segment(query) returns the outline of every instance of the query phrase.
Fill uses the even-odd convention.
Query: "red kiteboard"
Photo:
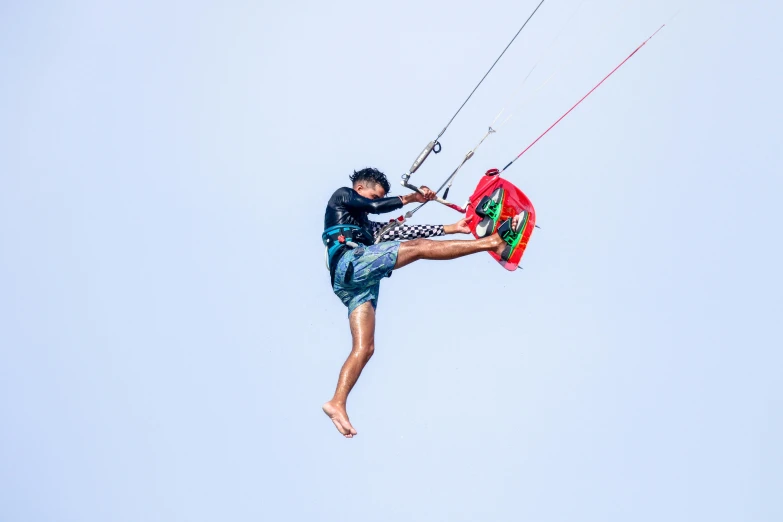
[[[466,207],[466,217],[471,231],[476,238],[483,237],[476,229],[485,230],[487,221],[486,214],[482,215],[481,210],[477,215],[477,208],[485,197],[489,198],[494,197],[502,204],[497,222],[497,229],[505,220],[526,212],[523,226],[522,237],[511,257],[507,261],[502,259],[498,254],[490,251],[490,255],[506,269],[510,271],[516,270],[527,246],[529,240],[535,227],[535,211],[531,202],[523,192],[507,180],[499,176],[499,169],[490,169],[480,180]],[[498,194],[503,194],[499,199]]]

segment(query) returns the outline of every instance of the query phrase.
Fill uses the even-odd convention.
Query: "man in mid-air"
[[[432,241],[425,238],[450,234],[471,233],[465,219],[451,225],[401,225],[384,232],[385,223],[370,221],[367,214],[380,214],[394,211],[410,203],[421,203],[435,199],[436,194],[425,186],[422,191],[395,197],[386,197],[391,188],[384,174],[374,168],[366,168],[351,175],[352,188],[343,187],[334,192],[327,205],[322,239],[326,247],[333,291],[347,308],[352,339],[352,351],[342,367],[334,396],[323,405],[323,410],[331,419],[339,432],[347,438],[351,438],[358,433],[351,424],[346,409],[348,395],[374,351],[375,313],[378,301],[380,283],[383,278],[390,277],[393,271],[421,259],[448,260],[480,252],[493,251],[507,260],[518,243],[521,232],[518,228],[520,221],[517,216],[500,224],[496,217],[486,236],[475,240]]]

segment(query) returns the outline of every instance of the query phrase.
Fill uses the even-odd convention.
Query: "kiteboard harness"
[[[377,214],[391,212],[401,208],[403,204],[401,198],[397,196],[377,199],[365,198],[353,189],[346,187],[342,187],[333,194],[326,207],[322,240],[326,248],[326,262],[334,286],[334,276],[337,264],[344,253],[349,249],[364,245],[368,246],[373,244],[372,222],[368,218],[368,213]]]

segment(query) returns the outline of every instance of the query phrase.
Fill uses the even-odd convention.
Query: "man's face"
[[[362,196],[371,199],[380,199],[385,197],[386,193],[381,185],[376,183],[359,182],[355,185],[354,189]]]

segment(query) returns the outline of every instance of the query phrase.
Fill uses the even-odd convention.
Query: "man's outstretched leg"
[[[425,239],[418,239],[402,243],[399,249],[396,263],[394,268],[398,269],[420,259],[439,260],[450,260],[480,252],[489,251],[494,251],[500,255],[506,246],[506,242],[497,233],[485,238],[474,240],[459,240],[437,241]],[[513,227],[516,228],[518,217],[514,217]]]
[[[350,423],[346,408],[347,397],[374,351],[375,312],[372,303],[368,301],[357,307],[351,314],[349,320],[353,343],[352,350],[341,370],[334,397],[323,405],[323,410],[331,419],[340,433],[347,438],[351,438],[358,433]]]

